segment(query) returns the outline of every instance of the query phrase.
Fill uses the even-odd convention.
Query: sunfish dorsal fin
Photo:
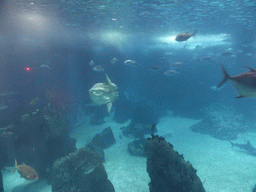
[[[244,66],[249,69],[250,72],[256,72],[256,70],[253,69],[247,66]]]
[[[111,81],[106,73],[105,72],[105,76],[106,84],[111,84]]]
[[[112,106],[112,102],[110,102],[106,104],[108,112],[109,113],[110,113]]]

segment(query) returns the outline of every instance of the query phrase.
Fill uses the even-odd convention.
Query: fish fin
[[[111,84],[111,81],[106,73],[105,74],[106,84]]]
[[[252,146],[249,140],[248,139],[246,145],[248,146]]]
[[[225,69],[223,65],[221,65],[222,70],[224,77],[223,75],[223,80],[221,82],[217,87],[218,88],[222,86],[230,77]]]
[[[199,30],[196,29],[191,36],[194,36],[197,32]]]
[[[234,98],[243,98],[245,96],[243,96],[239,94],[239,95]]]
[[[17,162],[16,158],[15,160],[15,164],[14,173],[17,168],[18,170]]]
[[[229,140],[229,141],[231,144],[233,148],[234,144],[234,143]]]
[[[249,69],[250,72],[256,72],[256,70],[253,69],[247,66],[244,66]]]
[[[110,102],[106,104],[107,106],[108,113],[110,113],[112,106],[112,102]]]

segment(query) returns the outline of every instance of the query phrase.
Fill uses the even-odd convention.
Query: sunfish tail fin
[[[218,88],[222,86],[230,77],[224,67],[224,66],[221,65],[222,70],[224,77],[223,75],[223,80],[221,82],[217,87]]]
[[[193,32],[192,36],[193,36],[197,33],[198,29],[197,29]]]

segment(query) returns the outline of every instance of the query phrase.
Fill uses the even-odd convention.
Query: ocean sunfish
[[[105,83],[98,83],[93,86],[89,91],[89,95],[94,104],[99,105],[106,105],[107,107],[108,113],[110,113],[112,106],[113,102],[114,102],[118,99],[119,95],[118,88],[114,83],[113,84],[106,73],[105,76]]]

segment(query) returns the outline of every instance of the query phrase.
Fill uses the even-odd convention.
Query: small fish
[[[0,110],[4,110],[7,109],[8,106],[4,105],[5,104],[0,103]]]
[[[167,76],[171,76],[177,74],[178,72],[174,70],[167,70],[167,71],[163,73]]]
[[[153,66],[152,65],[151,70],[160,70],[162,68],[159,66]]]
[[[252,69],[253,68],[247,67],[249,70],[249,71],[236,76],[229,76],[227,72],[224,67],[224,66],[221,65],[222,70],[223,74],[223,79],[219,85],[216,87],[220,88],[227,80],[231,80],[234,86],[237,90],[239,94],[236,98],[249,97],[256,97],[256,70]]]
[[[93,67],[95,65],[93,60],[92,59],[89,63],[90,66]]]
[[[40,99],[39,97],[34,97],[36,98],[32,98],[30,102],[30,105],[33,106],[37,105]]]
[[[5,97],[5,96],[9,96],[15,94],[19,93],[18,92],[14,92],[10,91],[8,92],[4,92],[0,94],[0,96]]]
[[[18,166],[17,164],[17,160],[15,158],[15,164],[14,173],[16,169],[17,169],[21,176],[23,178],[27,180],[35,180],[39,179],[37,172],[31,167],[26,165],[23,162],[23,164]]]
[[[182,65],[182,63],[180,62],[176,62],[171,65],[175,66]]]
[[[180,34],[176,36],[175,40],[179,42],[187,41],[190,37],[194,36],[198,30],[195,30],[193,34],[185,33]]]
[[[135,61],[129,60],[127,60],[123,63],[126,65],[130,65],[133,66],[139,64]]]
[[[221,55],[222,56],[229,56],[235,54],[232,52],[227,50],[227,51],[222,52]]]
[[[216,60],[212,57],[207,56],[205,57],[200,58],[201,61],[214,61]]]
[[[41,67],[39,68],[44,68],[51,69],[48,65],[44,64],[39,66]]]
[[[113,58],[110,62],[111,64],[115,64],[118,60],[119,59]]]
[[[97,72],[104,72],[104,68],[102,66],[98,65],[99,66],[94,66],[92,69]]]

